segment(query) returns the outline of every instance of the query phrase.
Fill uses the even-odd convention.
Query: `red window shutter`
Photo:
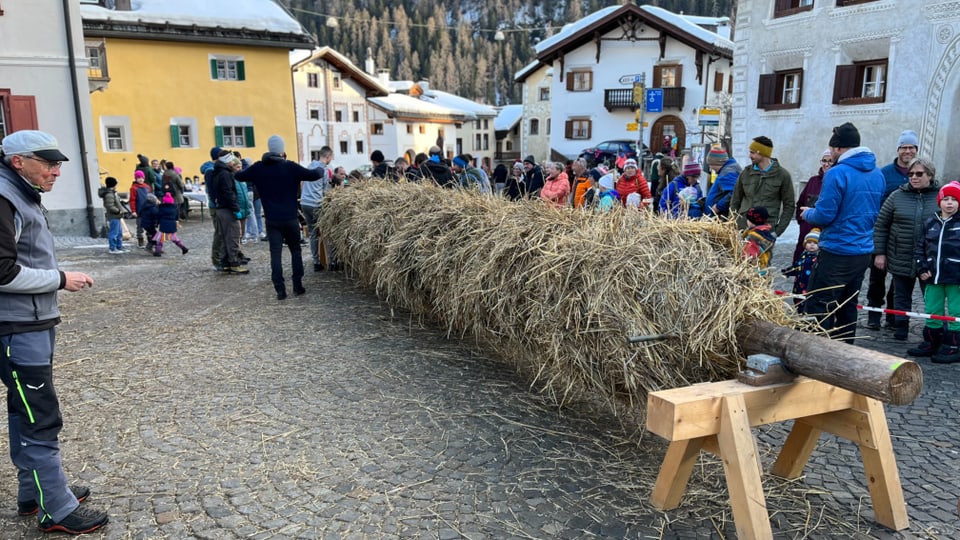
[[[759,79],[758,92],[757,108],[764,109],[768,106],[779,103],[777,92],[777,74],[761,74]]]
[[[9,131],[12,132],[26,129],[31,130],[37,130],[38,126],[36,104],[34,96],[15,95],[9,95],[9,103],[10,117],[9,122],[10,126]]]
[[[832,104],[838,104],[844,99],[855,97],[859,97],[859,94],[856,83],[857,77],[857,65],[838,65],[836,69]]]

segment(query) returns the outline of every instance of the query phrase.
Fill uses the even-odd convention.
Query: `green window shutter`
[[[244,126],[244,135],[246,146],[247,147],[251,148],[256,146],[255,142],[254,133],[254,126]]]
[[[170,125],[171,147],[174,148],[180,148],[179,139],[179,127],[176,125]]]
[[[239,81],[245,81],[245,62],[241,60],[242,61],[237,61],[237,76]]]
[[[217,60],[215,59],[211,59],[210,61],[211,77],[214,81],[218,79]]]
[[[215,136],[216,146],[221,147],[223,146],[223,126],[215,126]]]

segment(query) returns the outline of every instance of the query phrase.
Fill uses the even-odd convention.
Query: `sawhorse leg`
[[[717,436],[738,537],[743,539],[772,538],[772,533],[761,481],[759,460],[744,399],[742,394],[731,394],[723,396],[721,408],[720,430]]]
[[[675,441],[671,442],[662,464],[651,498],[651,502],[654,507],[661,510],[670,510],[678,507],[704,443],[705,437]]]
[[[907,528],[909,524],[902,488],[882,403],[874,399],[863,396],[857,396],[857,407],[866,412],[868,425],[863,428],[868,429],[875,448],[859,443],[866,477],[877,522],[893,530],[901,530]]]

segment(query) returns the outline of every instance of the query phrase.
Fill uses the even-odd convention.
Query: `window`
[[[335,121],[338,122],[342,122],[343,120],[343,111],[341,110],[336,110],[334,111]]]
[[[663,88],[678,87],[682,86],[682,65],[678,64],[666,64],[654,66],[653,88]]]
[[[539,135],[539,119],[534,118],[530,120],[529,129],[529,135]]]
[[[320,161],[321,159],[321,152],[318,150],[311,150],[310,153],[310,157],[311,161]]]
[[[171,147],[176,148],[184,147],[188,148],[193,146],[192,142],[193,138],[191,135],[191,125],[170,125],[171,139]]]
[[[14,95],[7,89],[0,88],[0,134],[6,134],[25,129],[38,130],[37,114],[35,97],[31,95]]]
[[[802,12],[812,10],[814,2],[814,0],[775,0],[774,13],[774,18],[783,17],[796,14]],[[837,0],[837,5],[840,5],[840,0]]]
[[[484,132],[483,137],[483,145],[482,150],[489,150],[489,134]]]
[[[880,59],[858,62],[851,64],[837,66],[834,84],[833,104],[848,105],[885,102],[887,59]]]
[[[349,145],[348,141],[340,141],[340,154],[348,154],[349,149]]]
[[[549,101],[550,97],[550,87],[542,87],[538,89],[538,95],[539,101]]]
[[[355,110],[351,112],[353,117],[353,122],[358,123],[360,122],[360,112],[359,110]]]
[[[125,151],[124,136],[123,127],[117,126],[108,127],[106,129],[106,145],[108,150],[113,151]]]
[[[565,138],[570,139],[589,139],[592,135],[592,121],[589,119],[581,119],[573,118],[565,122]]]
[[[335,71],[331,73],[332,75],[332,85],[333,89],[338,90],[342,89],[342,78],[340,73]]]
[[[210,58],[211,78],[214,80],[224,80],[241,81],[245,80],[245,69],[244,60],[237,58]]]
[[[483,122],[483,129],[485,130],[489,129],[489,119],[484,119]]]
[[[566,87],[567,90],[573,92],[584,92],[592,90],[592,71],[584,70],[572,71],[568,73]]]
[[[356,149],[357,153],[362,155],[364,152],[364,144],[362,140],[358,140],[357,142],[356,140]]]
[[[475,150],[479,150],[481,149],[482,139],[481,134],[477,133],[475,136],[474,146],[473,149]]]
[[[481,121],[480,119],[476,119],[474,125],[474,129],[479,130],[481,129]]]
[[[801,96],[803,73],[803,69],[794,69],[776,72],[772,74],[764,74],[760,76],[757,107],[766,110],[774,110],[794,108],[799,108],[801,104]]]
[[[420,124],[419,127],[419,133],[421,134],[425,134],[426,132],[426,127],[424,124]]]
[[[370,130],[372,135],[384,135],[384,127],[383,123],[372,123]]]
[[[724,87],[724,74],[720,71],[715,72],[714,88],[714,92],[722,92]]]
[[[318,108],[312,107],[309,110],[308,115],[310,119],[315,120],[319,120],[320,118],[320,111]]]
[[[413,134],[413,127],[411,124],[407,124],[406,127],[406,133],[409,134]]]
[[[545,125],[546,123],[546,135],[548,135],[548,137],[551,133],[551,122],[549,116],[546,120]]]
[[[311,88],[319,88],[319,73],[307,73],[307,86]]]
[[[109,77],[108,75],[105,51],[105,43],[102,41],[93,42],[89,41],[85,43],[85,49],[88,60],[88,78],[93,79],[105,79]]]
[[[243,126],[221,126],[222,134],[223,146],[230,147],[246,147]]]

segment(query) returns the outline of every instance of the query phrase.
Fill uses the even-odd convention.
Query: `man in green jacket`
[[[746,211],[752,207],[766,207],[769,213],[769,221],[778,237],[784,233],[796,209],[796,200],[793,182],[790,173],[780,165],[778,161],[772,157],[773,143],[768,137],[760,136],[753,139],[749,147],[749,155],[752,165],[744,168],[735,184],[730,206],[731,211],[737,214],[738,228],[746,229]]]

